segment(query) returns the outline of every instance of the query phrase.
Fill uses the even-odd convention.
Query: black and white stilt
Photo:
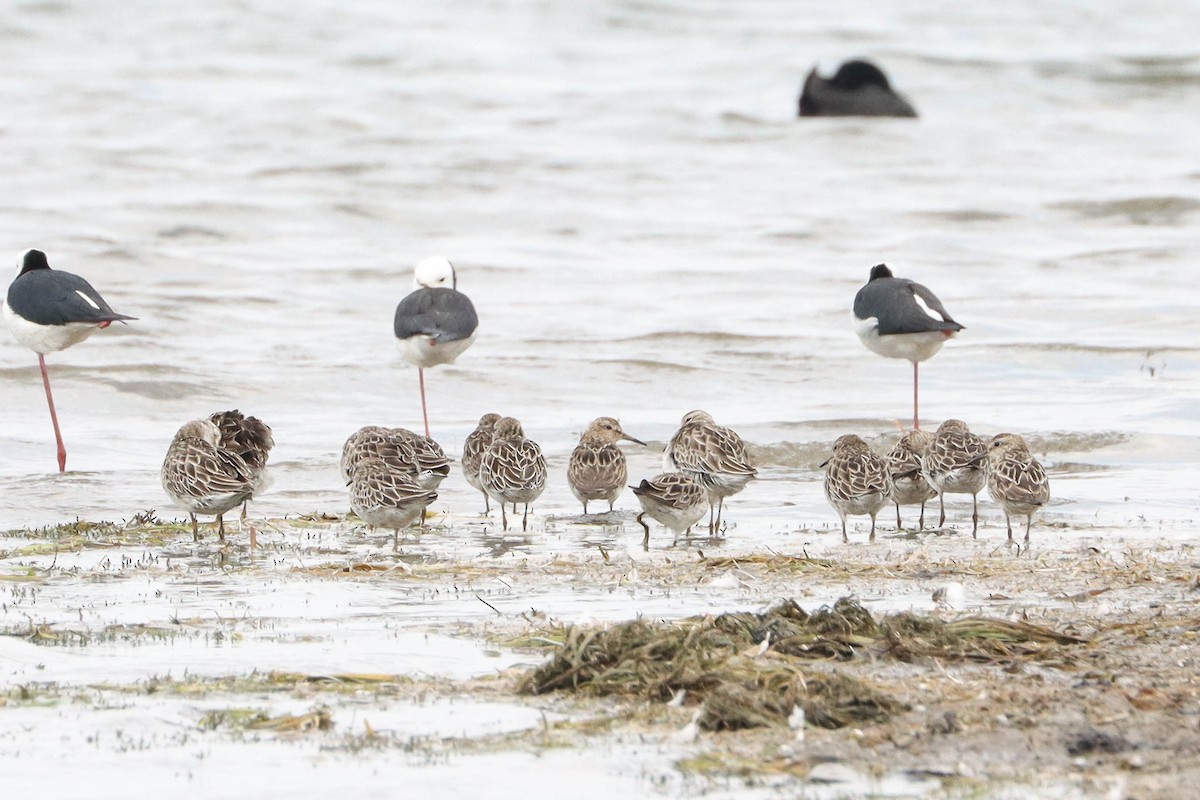
[[[112,322],[136,319],[115,312],[94,288],[84,279],[71,273],[50,269],[45,253],[32,248],[23,254],[18,265],[18,276],[9,287],[3,307],[3,315],[6,323],[19,343],[37,353],[57,443],[57,455],[60,472],[65,472],[66,452],[57,417],[45,361],[45,354],[62,350],[82,341],[96,331],[108,327]]]
[[[445,257],[435,256],[426,259],[417,264],[414,270],[415,289],[398,304],[394,320],[394,330],[403,357],[418,368],[425,436],[430,437],[423,369],[438,365],[451,363],[474,342],[478,319],[474,306],[468,297],[456,289],[456,274],[453,266]]]
[[[868,283],[860,289],[854,300],[853,311],[858,323],[857,333],[865,346],[882,357],[907,359],[913,364],[913,429],[919,429],[919,363],[930,358],[938,352],[946,341],[965,327],[952,319],[938,298],[926,287],[907,279],[896,278],[886,264],[878,264],[871,269]]]

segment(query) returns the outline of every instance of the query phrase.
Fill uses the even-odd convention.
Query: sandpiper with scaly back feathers
[[[929,485],[921,471],[921,459],[926,449],[933,438],[933,434],[927,431],[913,430],[902,436],[885,456],[892,486],[892,492],[890,498],[896,507],[898,531],[903,528],[900,510],[901,505],[920,504],[919,531],[924,529],[925,502],[937,496],[937,492]]]
[[[630,487],[640,503],[643,510],[636,518],[645,530],[643,548],[648,549],[650,529],[643,519],[646,515],[659,522],[673,532],[676,541],[681,533],[687,531],[704,516],[704,511],[710,507],[707,490],[699,483],[684,473],[673,472],[660,474],[650,479],[645,479],[638,485]]]
[[[965,328],[952,319],[940,301],[928,288],[911,280],[895,277],[886,264],[878,264],[871,269],[868,283],[859,290],[853,303],[853,312],[859,323],[857,332],[862,343],[873,352],[885,357],[907,359],[913,364],[913,429],[919,429],[919,363],[934,356],[946,341]]]
[[[238,454],[221,446],[219,429],[211,420],[201,419],[186,423],[176,434],[168,450],[160,471],[160,479],[166,493],[175,504],[188,511],[192,524],[194,541],[199,541],[197,514],[216,515],[220,541],[225,541],[223,514],[251,498],[254,492],[255,480],[251,468]]]
[[[569,460],[567,471],[568,484],[575,497],[582,502],[585,516],[589,501],[607,501],[611,513],[615,501],[624,487],[627,479],[626,455],[616,444],[620,440],[630,441],[645,446],[645,443],[625,433],[616,418],[601,417],[592,421],[581,437]]]
[[[485,501],[485,514],[490,514],[490,500],[486,490],[481,481],[479,474],[483,456],[493,439],[495,424],[501,419],[501,415],[494,413],[487,413],[482,415],[475,429],[467,437],[464,442],[461,461],[463,476],[471,486],[483,494]]]
[[[252,481],[254,485],[254,496],[259,496],[272,482],[267,470],[267,462],[274,442],[271,428],[256,417],[244,415],[237,409],[229,411],[219,412],[210,415],[209,419],[217,428],[220,436],[219,444],[222,448],[238,454],[249,468]],[[245,521],[248,501],[243,503],[241,519]]]
[[[421,486],[411,473],[394,470],[380,458],[368,455],[358,460],[353,464],[349,481],[350,505],[355,514],[369,525],[393,529],[393,550],[398,549],[399,532],[418,520],[423,521],[426,507],[439,497],[435,491]]]
[[[344,444],[340,465],[343,480],[349,482],[355,464],[361,460],[370,457],[381,459],[392,471],[411,475],[418,484],[426,489],[435,490],[449,474],[451,461],[436,442],[404,428],[388,428],[380,426],[364,426],[350,436]]]
[[[1027,523],[1024,541],[1029,544],[1033,516],[1038,510],[1049,502],[1050,496],[1048,477],[1043,467],[1031,453],[1023,437],[1010,433],[1002,433],[994,436],[989,445],[988,456],[989,460],[988,481],[989,494],[1003,509],[1006,519],[1008,539],[1013,540],[1011,515],[1026,516]]]
[[[136,318],[116,313],[92,286],[82,277],[59,270],[51,270],[44,252],[33,249],[24,252],[20,258],[18,276],[9,287],[5,300],[0,306],[0,311],[13,335],[20,344],[37,353],[56,440],[59,471],[65,472],[67,454],[58,421],[45,360],[45,354],[62,350],[82,341],[98,330],[108,327],[114,321],[122,322]]]
[[[981,438],[970,432],[965,422],[951,418],[941,424],[922,457],[922,472],[926,480],[938,494],[940,507],[939,528],[945,524],[944,494],[949,493],[971,494],[973,503],[973,538],[977,536],[978,523],[977,494],[985,486],[988,460],[987,446]]]
[[[745,444],[739,435],[731,429],[716,424],[712,416],[701,410],[694,410],[683,416],[680,427],[668,444],[664,452],[664,471],[681,471],[702,484],[708,492],[710,505],[709,534],[719,533],[723,499],[741,491],[758,474],[749,459]]]
[[[832,456],[820,466],[825,469],[824,489],[827,499],[839,514],[842,524],[843,542],[848,542],[846,519],[851,515],[869,515],[871,519],[870,542],[876,541],[876,516],[887,502],[891,492],[887,463],[872,451],[865,441],[856,435],[848,434],[839,437],[834,443]]]
[[[480,480],[490,496],[500,504],[503,530],[508,530],[506,504],[523,504],[522,530],[526,532],[529,506],[546,489],[547,467],[539,445],[526,437],[519,421],[511,417],[504,417],[496,423],[492,442],[482,459],[480,467]]]

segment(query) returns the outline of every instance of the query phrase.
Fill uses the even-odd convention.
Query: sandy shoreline
[[[64,713],[79,731],[104,723],[97,707],[134,706],[129,725],[153,727],[166,715],[184,738],[146,738],[147,751],[209,750],[252,740],[382,760],[419,751],[448,782],[463,785],[459,767],[495,753],[586,752],[600,788],[658,784],[669,795],[704,787],[707,791],[845,797],[896,790],[899,796],[1177,797],[1200,771],[1200,704],[1194,678],[1199,656],[1195,549],[1164,539],[1119,543],[1119,531],[1085,530],[1068,539],[1060,527],[1038,526],[1033,552],[1015,555],[994,534],[976,542],[959,532],[883,536],[878,545],[831,545],[795,555],[755,551],[745,531],[721,545],[642,549],[627,519],[589,545],[590,525],[575,526],[569,548],[532,554],[484,542],[463,548],[460,538],[478,538],[472,518],[437,518],[423,539],[391,554],[387,539],[332,516],[257,523],[259,547],[252,553],[237,533],[225,549],[210,540],[194,546],[182,526],[141,522],[125,529],[79,525],[0,537],[0,585],[5,593],[0,658],[0,713],[27,726],[61,726]],[[568,625],[601,628],[634,619],[675,621],[733,610],[758,610],[789,597],[809,612],[853,595],[878,619],[901,610],[949,621],[978,615],[1035,624],[1082,640],[1050,659],[1016,657],[980,661],[898,658],[866,645],[849,660],[809,659],[805,675],[847,674],[887,693],[904,707],[885,722],[830,730],[808,726],[802,740],[787,726],[728,732],[691,732],[695,703],[677,707],[635,696],[599,699],[588,692],[525,696],[515,691],[522,677],[556,649]],[[446,728],[437,704],[492,707],[495,719],[478,730]],[[27,770],[52,753],[12,739],[0,741],[0,760]],[[414,704],[434,718],[429,736],[405,734]],[[498,785],[521,782],[520,758],[492,776]],[[948,587],[952,607],[932,601],[933,590]],[[156,781],[171,786],[179,776],[160,774]],[[782,658],[767,647],[755,659]],[[630,762],[631,743],[644,753]]]

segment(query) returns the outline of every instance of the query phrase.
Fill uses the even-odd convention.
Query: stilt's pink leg
[[[60,472],[65,474],[66,454],[65,446],[60,430],[53,399],[44,355],[39,354],[39,362],[44,385],[57,443],[57,456]]]

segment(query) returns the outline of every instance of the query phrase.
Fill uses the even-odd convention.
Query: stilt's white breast
[[[878,332],[878,319],[871,317],[864,320],[858,320],[857,332],[860,339],[867,348],[878,355],[890,358],[899,358],[914,362],[919,362],[929,359],[938,352],[949,337],[945,331],[935,331],[881,336]]]
[[[5,321],[16,340],[22,345],[42,355],[63,350],[82,341],[99,329],[97,323],[69,323],[61,325],[42,325],[31,322],[17,314],[5,302],[0,304]]]
[[[438,343],[430,336],[419,334],[397,341],[401,354],[408,362],[420,368],[428,368],[438,365],[451,363],[469,347],[475,340],[474,334],[467,338],[448,342]]]

